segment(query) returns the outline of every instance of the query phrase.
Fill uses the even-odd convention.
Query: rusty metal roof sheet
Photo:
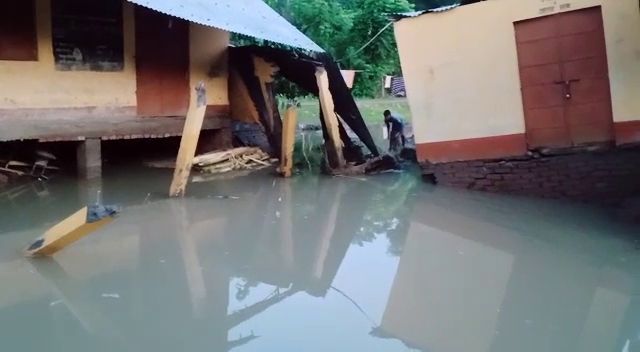
[[[316,52],[325,52],[321,48],[280,15],[267,4],[261,0],[127,0],[130,2],[195,23],[249,36]]]
[[[393,17],[396,21],[401,19],[408,18],[417,17],[427,13],[435,13],[447,11],[451,10],[460,6],[461,6],[461,3],[457,3],[451,5],[443,6],[436,8],[425,10],[408,12],[395,14],[394,13]]]

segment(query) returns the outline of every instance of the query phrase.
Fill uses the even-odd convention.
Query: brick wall
[[[196,153],[197,154],[202,154],[218,150],[222,150],[232,148],[232,132],[230,127],[224,127],[219,129],[213,130],[201,130]]]
[[[423,173],[439,184],[477,190],[539,196],[549,198],[566,198],[582,201],[616,205],[634,195],[640,194],[640,147],[623,149],[623,148],[555,156],[530,156],[512,159],[467,161],[436,164],[422,163]]]

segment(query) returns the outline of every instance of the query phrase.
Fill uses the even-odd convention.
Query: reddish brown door
[[[135,18],[136,40],[137,111],[139,116],[185,116],[189,103],[189,25],[186,21],[172,17],[140,6],[136,6]]]
[[[613,140],[613,125],[605,40],[600,6],[518,22],[515,25],[516,38],[528,147],[565,147]]]

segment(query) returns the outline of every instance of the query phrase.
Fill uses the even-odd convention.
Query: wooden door
[[[137,110],[139,116],[185,116],[188,108],[190,96],[189,77],[189,25],[186,21],[163,14],[140,6],[136,6],[135,19],[136,43]]]
[[[527,141],[529,148],[544,147],[565,147],[613,140],[614,136],[605,41],[601,10],[600,6],[591,8],[542,17],[515,23],[515,29]]]

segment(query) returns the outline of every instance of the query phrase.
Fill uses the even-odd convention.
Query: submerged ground
[[[242,178],[190,184],[185,199],[166,199],[172,170],[143,168],[139,165],[116,165],[107,161],[103,180],[83,183],[64,176],[31,184],[0,196],[0,340],[5,351],[83,352],[88,351],[259,351],[346,352],[357,351],[566,352],[639,351],[640,342],[640,229],[614,220],[609,211],[570,203],[471,192],[431,186],[419,180],[418,171],[363,177],[324,177],[300,175],[286,181],[264,172]],[[59,220],[99,198],[105,203],[124,205],[122,216],[49,259],[27,260],[19,251]],[[383,147],[378,117],[385,108],[399,112],[409,119],[404,100],[359,101],[376,141]],[[304,114],[317,114],[316,104],[305,103],[300,109],[301,123],[318,123]]]
[[[362,179],[303,176],[283,181],[261,173],[233,180],[191,184],[186,199],[170,200],[165,198],[172,171],[122,167],[106,170],[105,178],[99,184],[84,184],[63,177],[29,187],[15,197],[0,200],[0,340],[6,351],[310,351],[534,351],[637,351],[640,329],[640,260],[637,228],[614,222],[599,209],[558,202],[474,193],[427,185],[410,173],[390,174]],[[26,260],[18,251],[48,227],[95,197],[99,189],[105,202],[125,205],[121,217],[48,260]]]

